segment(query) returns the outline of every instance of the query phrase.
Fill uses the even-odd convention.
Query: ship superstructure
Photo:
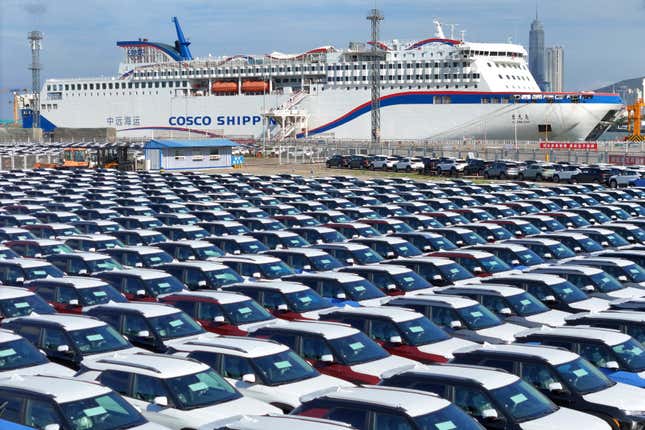
[[[188,133],[258,137],[265,135],[274,140],[312,136],[359,139],[370,139],[370,79],[371,45],[364,43],[350,43],[347,49],[323,46],[298,54],[237,55],[226,57],[194,58],[177,19],[173,18],[178,39],[173,46],[142,39],[116,42],[126,54],[116,77],[89,79],[47,79],[41,93],[41,125],[46,129],[57,127],[116,127],[120,136],[178,135]],[[434,21],[434,37],[419,40],[379,42],[382,128],[382,139],[450,139],[468,137],[483,139],[527,139],[576,140],[596,138],[623,105],[618,95],[591,93],[542,93],[528,69],[526,49],[513,43],[477,43],[444,36],[440,22]],[[23,126],[29,126],[29,108],[23,111]]]

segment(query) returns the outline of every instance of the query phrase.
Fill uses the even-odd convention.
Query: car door
[[[139,374],[134,374],[131,393],[128,399],[131,403],[141,411],[142,415],[153,422],[173,428],[183,428],[187,422],[175,416],[171,413],[163,413],[164,407],[159,406],[154,403],[155,398],[164,397],[168,400],[168,408],[175,408],[172,399],[161,379]]]
[[[47,355],[51,361],[61,364],[68,367],[78,368],[76,363],[80,361],[81,357],[75,347],[74,343],[63,329],[56,327],[42,327],[42,333],[40,347]],[[64,349],[65,345],[68,348]]]

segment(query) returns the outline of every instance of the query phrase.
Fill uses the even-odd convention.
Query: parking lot
[[[417,429],[421,430],[571,428],[634,430],[644,428],[645,316],[645,189],[633,187],[633,180],[612,184],[623,172],[605,166],[582,166],[572,181],[553,179],[570,164],[505,165],[507,176],[483,174],[496,165],[481,163],[477,174],[455,174],[461,160],[437,159],[431,172],[444,178],[421,176],[430,160],[401,160],[401,168],[357,164],[355,169],[298,164],[277,168],[269,161],[253,160],[244,169],[225,173],[31,169],[0,171],[0,428],[11,428],[1,420],[43,430],[186,429]],[[354,157],[353,163],[388,161]],[[600,181],[587,169],[598,169]]]

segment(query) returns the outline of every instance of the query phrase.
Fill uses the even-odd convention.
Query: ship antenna
[[[190,42],[185,37],[182,30],[177,17],[172,17],[172,21],[175,25],[177,36],[176,47],[184,61],[192,60],[193,58],[189,48]]]

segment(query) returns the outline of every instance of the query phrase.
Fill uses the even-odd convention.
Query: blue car
[[[531,329],[516,335],[516,342],[524,343],[562,347],[574,352],[587,359],[612,380],[618,382],[639,387],[645,387],[645,347],[635,339],[628,335],[615,330],[582,326]]]

